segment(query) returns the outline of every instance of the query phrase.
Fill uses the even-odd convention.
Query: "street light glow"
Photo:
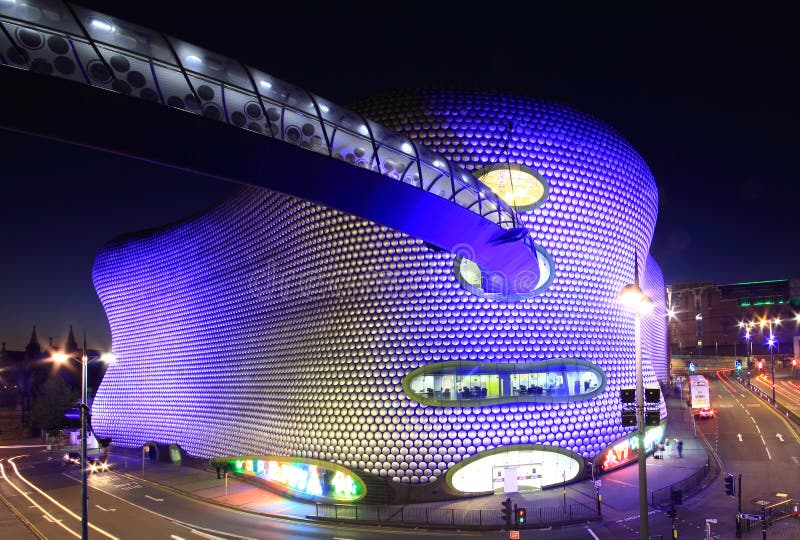
[[[108,363],[112,363],[116,360],[116,356],[112,353],[108,352],[106,353],[102,353],[100,357],[100,360],[108,364]]]
[[[639,286],[635,284],[631,284],[624,287],[620,293],[618,300],[623,305],[630,307],[635,307],[642,301],[644,294]]]
[[[63,353],[54,353],[51,357],[53,361],[60,364],[68,361],[69,357],[67,354]]]

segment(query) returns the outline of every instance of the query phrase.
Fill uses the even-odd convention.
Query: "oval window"
[[[449,469],[445,477],[448,486],[463,493],[503,493],[508,479],[517,486],[519,491],[530,491],[540,489],[570,481],[578,477],[583,473],[584,459],[570,450],[550,446],[525,444],[505,446],[485,451],[469,457]]]
[[[505,294],[487,291],[484,287],[484,275],[481,269],[475,262],[460,256],[455,257],[453,265],[453,271],[456,278],[463,288],[477,296],[497,301],[511,302],[518,301],[537,296],[549,288],[553,281],[555,273],[553,261],[549,254],[538,245],[534,245],[536,251],[539,270],[538,280],[533,291],[525,294]]]
[[[478,179],[518,212],[527,212],[533,210],[545,201],[549,193],[549,186],[539,173],[524,165],[505,162],[507,163],[495,163],[474,171],[474,176]]]
[[[595,365],[583,360],[573,359],[555,359],[532,362],[502,364],[472,361],[453,361],[432,363],[413,370],[404,377],[402,384],[407,395],[412,399],[422,404],[434,406],[481,406],[514,402],[569,402],[589,399],[602,392],[606,384],[605,372]]]
[[[250,476],[258,479],[271,489],[298,498],[320,501],[343,502],[352,502],[362,499],[366,494],[367,489],[363,480],[355,473],[344,466],[329,462],[309,458],[273,456],[243,456],[241,457],[222,457],[211,459],[210,464],[241,475]]]

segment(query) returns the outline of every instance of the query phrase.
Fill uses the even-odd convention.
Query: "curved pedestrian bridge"
[[[230,181],[256,185],[335,208],[404,232],[440,249],[468,257],[480,267],[484,277],[483,290],[511,296],[534,292],[540,273],[535,246],[512,208],[472,175],[419,143],[316,95],[235,60],[117,18],[57,0],[0,0],[0,79],[6,97],[0,112],[0,128],[62,140]]]

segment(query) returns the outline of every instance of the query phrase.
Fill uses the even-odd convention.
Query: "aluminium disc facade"
[[[551,278],[538,296],[504,303],[468,291],[454,274],[454,255],[433,250],[418,240],[367,221],[308,202],[255,188],[245,188],[205,213],[166,227],[113,240],[98,255],[92,275],[110,323],[117,362],[108,369],[93,404],[93,427],[98,434],[130,447],[150,441],[178,444],[190,454],[203,457],[247,455],[293,456],[332,462],[372,475],[414,485],[434,482],[459,463],[504,446],[539,445],[590,459],[633,429],[621,427],[619,389],[634,386],[634,318],[615,301],[622,287],[634,281],[634,250],[643,269],[643,287],[657,303],[656,316],[643,322],[644,383],[652,387],[666,362],[663,279],[656,263],[647,255],[657,216],[657,189],[646,163],[616,131],[593,117],[557,103],[494,91],[428,89],[380,95],[357,105],[365,115],[418,140],[470,171],[498,163],[513,163],[534,170],[546,184],[546,200],[520,216],[551,264]],[[510,398],[497,403],[462,400],[438,405],[408,394],[409,374],[430,364],[532,365],[565,359],[597,371],[593,393],[543,401]]]

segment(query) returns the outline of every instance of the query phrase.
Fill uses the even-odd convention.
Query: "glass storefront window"
[[[497,364],[468,361],[443,362],[426,365],[411,372],[405,377],[403,384],[409,397],[424,404],[440,406],[466,406],[470,404],[482,404],[524,401],[552,402],[581,400],[591,398],[602,391],[606,382],[605,374],[600,368],[586,361],[574,359],[560,359],[516,364]]]

